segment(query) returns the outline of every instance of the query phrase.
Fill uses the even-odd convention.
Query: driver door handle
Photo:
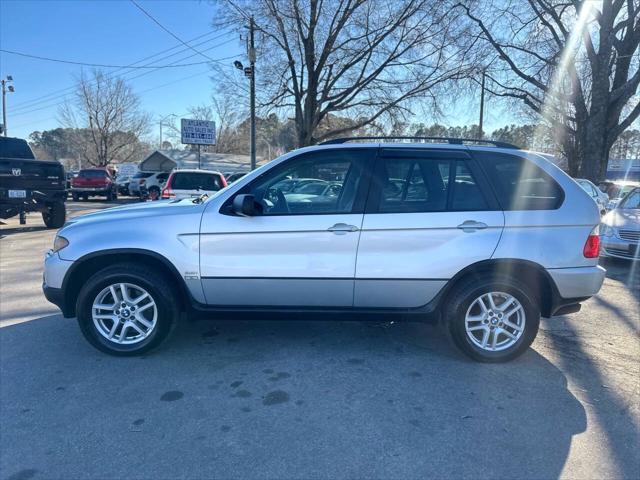
[[[469,220],[468,220],[466,221],[465,221],[461,224],[457,226],[457,228],[462,230],[465,232],[472,232],[478,230],[485,229],[488,227],[486,223]]]
[[[349,225],[344,223],[338,223],[330,227],[326,230],[337,234],[345,234],[349,232],[354,232],[359,230],[359,228],[353,225]]]

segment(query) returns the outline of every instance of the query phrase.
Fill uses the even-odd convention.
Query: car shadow
[[[567,387],[567,380],[557,367],[532,349],[509,364],[480,364],[468,360],[450,347],[434,326],[408,323],[244,321],[212,320],[180,323],[171,339],[156,351],[140,357],[116,358],[97,352],[83,339],[75,322],[54,315],[0,329],[0,374],[3,387],[0,392],[3,421],[2,471],[10,475],[32,470],[57,478],[171,478],[175,477],[270,478],[349,477],[402,478],[557,478],[562,472],[574,436],[586,430],[585,409]],[[137,448],[122,448],[133,443]]]

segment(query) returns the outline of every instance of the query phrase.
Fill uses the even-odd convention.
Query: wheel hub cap
[[[526,319],[524,309],[519,301],[512,295],[502,292],[490,292],[480,296],[472,302],[465,316],[465,330],[470,341],[481,349],[492,352],[504,350],[513,346],[520,338],[524,331]]]
[[[94,325],[100,334],[112,343],[127,345],[138,343],[147,338],[154,330],[157,322],[158,310],[153,298],[145,289],[137,285],[129,283],[115,283],[104,288],[96,297],[92,306],[92,317]]]

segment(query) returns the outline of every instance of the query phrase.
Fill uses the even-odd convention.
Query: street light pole
[[[479,125],[479,131],[478,135],[480,140],[482,140],[484,135],[483,134],[484,109],[485,95],[485,86],[486,68],[482,69],[481,86],[481,97],[480,102]]]
[[[250,20],[250,36],[249,59],[251,72],[250,81],[250,117],[251,127],[250,150],[251,170],[256,169],[256,125],[255,102],[255,63],[256,59],[254,39],[254,35],[255,25],[253,15]]]
[[[6,107],[6,93],[8,92],[13,93],[15,90],[13,86],[7,83],[12,83],[13,79],[9,74],[5,79],[0,80],[2,93],[2,116],[3,120],[2,127],[3,136],[7,137],[7,130]]]

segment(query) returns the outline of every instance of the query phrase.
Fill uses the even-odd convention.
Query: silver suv
[[[181,312],[222,317],[270,315],[307,318],[316,313],[322,318],[380,319],[395,314],[402,319],[439,321],[457,346],[476,361],[507,361],[525,352],[537,334],[540,317],[577,312],[581,302],[599,292],[606,271],[598,266],[600,216],[594,201],[577,183],[540,155],[496,142],[484,147],[457,139],[439,139],[440,143],[355,143],[344,139],[287,153],[209,197],[112,208],[73,219],[60,230],[45,261],[44,293],[67,317],[76,316],[86,340],[102,351],[118,355],[139,354],[159,345],[170,332]],[[299,178],[333,186],[302,195],[289,187]],[[137,235],[113,235],[113,231],[132,231]]]

